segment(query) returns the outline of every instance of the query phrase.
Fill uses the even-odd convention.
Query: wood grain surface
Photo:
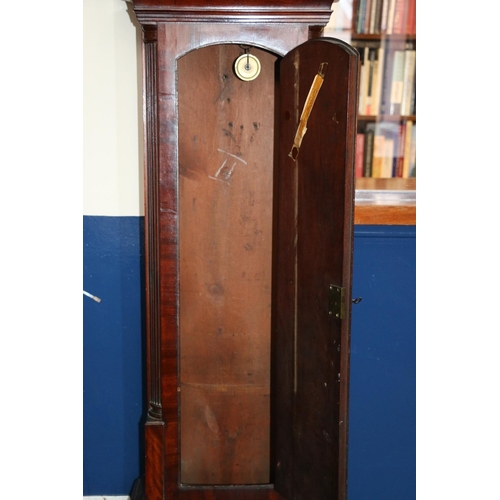
[[[250,484],[269,483],[270,405],[270,335],[273,178],[274,94],[275,55],[253,47],[250,52],[261,61],[261,73],[255,81],[244,82],[235,76],[232,63],[245,51],[237,45],[224,44],[207,47],[189,53],[178,61],[179,95],[179,134],[180,376],[181,482],[185,484]]]
[[[356,117],[358,57],[356,51],[341,41],[312,40],[293,50],[282,59],[280,66],[280,126],[278,144],[278,198],[276,246],[276,326],[274,415],[276,442],[276,489],[286,497],[298,500],[345,499],[346,426],[350,329],[350,302],[346,306],[346,318],[341,320],[329,314],[330,284],[344,287],[347,298],[351,295],[352,237],[354,187],[353,158]],[[291,160],[289,153],[312,82],[322,65],[327,65],[324,82],[311,112],[304,137],[296,161]]]

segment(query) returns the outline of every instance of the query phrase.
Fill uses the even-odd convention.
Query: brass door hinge
[[[344,296],[345,294],[345,290],[343,287],[335,285],[330,285],[329,304],[329,315],[332,315],[340,319],[345,319],[345,300]]]

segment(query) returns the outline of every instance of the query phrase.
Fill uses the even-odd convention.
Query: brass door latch
[[[329,287],[330,291],[329,298],[329,306],[328,311],[329,315],[333,315],[337,318],[342,319],[345,317],[345,301],[344,297],[345,293],[345,289],[343,287],[331,284]],[[351,299],[352,304],[359,304],[363,298],[359,297],[355,299]]]
[[[329,315],[333,315],[337,318],[342,319],[345,317],[344,294],[345,288],[332,284],[329,288],[330,288],[329,302]]]

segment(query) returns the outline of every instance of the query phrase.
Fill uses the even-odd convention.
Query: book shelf
[[[356,202],[355,223],[360,224],[396,224],[413,225],[416,221],[416,0],[353,0],[349,43],[359,51],[361,59],[356,157]]]

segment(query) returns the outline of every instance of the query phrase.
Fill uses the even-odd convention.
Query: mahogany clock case
[[[358,68],[358,52],[340,40],[308,37],[314,32],[307,23],[171,22],[164,17],[152,24],[145,9],[142,13],[144,36],[144,96],[146,151],[146,268],[148,411],[145,429],[146,453],[145,495],[150,500],[167,498],[212,499],[318,499],[345,498],[346,482],[348,387],[354,179],[353,174]],[[243,81],[234,73],[234,63],[241,54],[250,54],[260,62],[260,74],[252,81]],[[313,84],[322,70],[322,82],[311,91],[316,94],[298,149],[290,155]]]

